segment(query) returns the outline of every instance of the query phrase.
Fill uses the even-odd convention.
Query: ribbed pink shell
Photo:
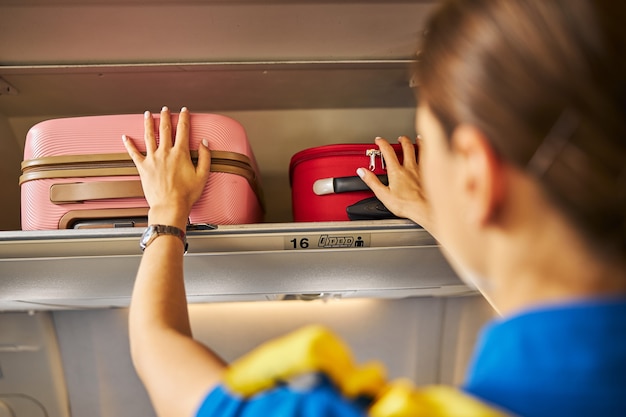
[[[131,115],[91,116],[48,120],[33,126],[28,133],[25,146],[24,160],[53,156],[126,152],[121,137],[123,133],[129,136],[141,151],[145,151],[145,143],[143,139],[143,115]],[[201,197],[192,209],[190,219],[192,223],[232,224],[256,223],[262,221],[263,213],[258,199],[246,179],[238,175],[212,172]],[[21,188],[22,230],[36,230],[57,229],[60,218],[70,210],[91,209],[148,207],[144,198],[104,200],[59,205],[51,203],[48,190],[52,184],[62,183],[138,179],[137,175],[124,177],[102,177],[34,180],[23,183]],[[239,123],[228,117],[212,114],[191,114],[190,148],[196,151],[202,139],[207,139],[211,150],[231,151],[246,155],[251,159],[257,179],[260,180],[259,171],[244,129]],[[158,117],[155,117],[155,129],[158,133]],[[174,127],[178,116],[173,116]]]

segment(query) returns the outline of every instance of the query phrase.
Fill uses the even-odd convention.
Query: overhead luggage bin
[[[462,294],[469,292],[449,266],[433,237],[421,228],[408,220],[385,220],[377,221],[260,224],[220,226],[215,229],[190,231],[188,235],[189,250],[185,257],[185,275],[189,302],[349,298],[363,297],[402,298],[412,296],[444,296]],[[0,232],[0,310],[127,307],[129,303],[135,276],[142,255],[138,243],[142,228]]]

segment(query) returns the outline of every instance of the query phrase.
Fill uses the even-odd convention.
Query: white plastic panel
[[[215,301],[226,300],[275,299],[326,294],[330,297],[386,297],[433,296],[465,293],[469,291],[458,279],[442,255],[434,239],[422,229],[408,221],[391,220],[379,222],[344,222],[223,226],[213,231],[189,233],[190,250],[185,259],[186,288],[191,301]],[[0,232],[0,309],[31,308],[54,308],[65,305],[75,308],[121,306],[127,305],[141,256],[137,243],[141,230],[129,229],[104,229],[92,231],[73,230],[30,232]],[[341,247],[317,248],[318,236],[361,237],[367,240],[367,247]],[[304,237],[312,242],[306,249],[294,248],[292,241],[300,242]]]
[[[54,327],[50,313],[5,313],[0,315],[0,417],[70,417],[63,369]]]
[[[361,363],[371,360],[381,361],[387,369],[389,379],[408,378],[418,385],[438,383],[458,383],[464,373],[477,331],[492,314],[482,296],[452,298],[412,298],[400,300],[362,299],[357,300],[297,301],[253,303],[232,303],[193,305],[189,308],[193,333],[198,340],[212,348],[227,361],[231,361],[250,351],[263,342],[310,323],[327,325],[350,346],[357,362]],[[73,415],[96,417],[149,417],[154,415],[147,396],[132,367],[128,346],[127,310],[123,309],[87,311],[60,311],[53,314],[65,367],[66,378]]]

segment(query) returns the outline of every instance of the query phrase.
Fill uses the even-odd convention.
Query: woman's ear
[[[458,191],[462,193],[462,197],[466,207],[466,213],[468,220],[478,226],[484,226],[496,220],[504,198],[506,174],[501,161],[488,139],[480,130],[471,125],[464,124],[458,126],[454,131],[451,138],[451,146],[457,168]]]

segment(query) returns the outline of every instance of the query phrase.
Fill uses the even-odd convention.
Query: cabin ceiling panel
[[[432,6],[430,2],[249,2],[143,2],[139,1],[121,2],[59,2],[29,1],[25,5],[20,2],[0,3],[2,22],[0,26],[0,65],[79,63],[121,63],[219,61],[343,59],[380,59],[407,58],[413,54],[426,17]]]

